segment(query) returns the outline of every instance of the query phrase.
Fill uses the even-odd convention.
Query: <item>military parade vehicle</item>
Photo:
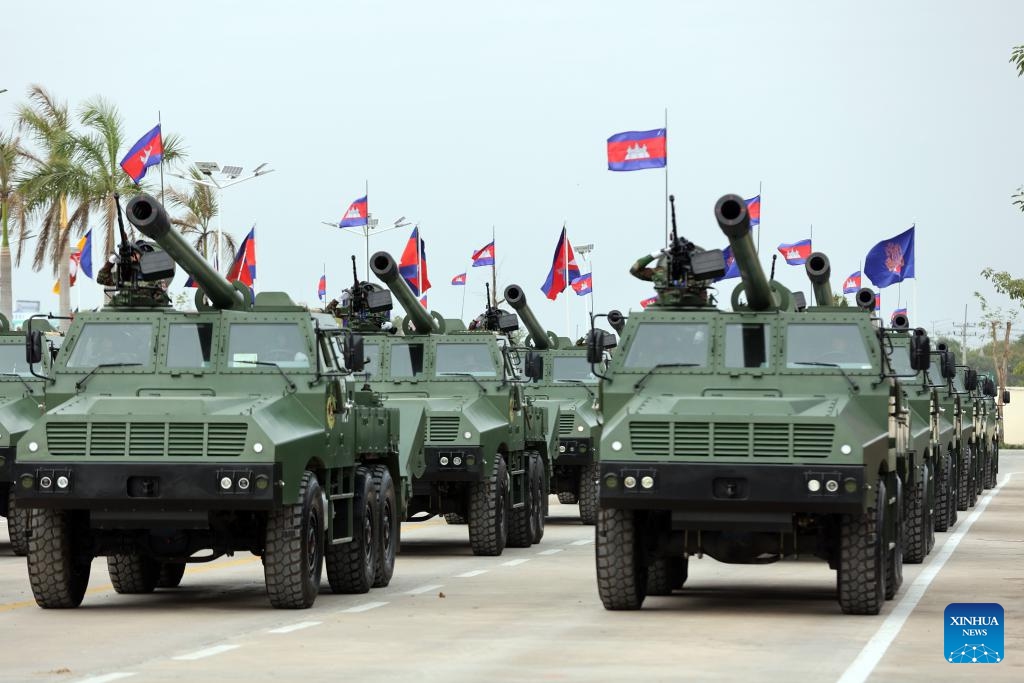
[[[390,290],[406,311],[399,334],[376,335],[365,339],[366,384],[401,414],[400,463],[413,485],[407,517],[416,522],[440,514],[467,521],[471,548],[476,555],[500,555],[506,546],[527,547],[542,539],[547,502],[547,467],[555,436],[554,425],[546,423],[544,411],[527,403],[507,334],[519,328],[516,315],[488,306],[477,329],[469,330],[463,322],[427,312],[413,295],[390,254],[378,251],[370,259],[371,270]]]
[[[529,402],[545,410],[549,424],[557,424],[558,445],[551,460],[550,493],[557,494],[560,502],[570,504],[578,502],[582,524],[595,524],[597,512],[597,464],[596,451],[599,423],[595,407],[597,378],[587,360],[586,347],[544,330],[528,305],[522,288],[517,285],[508,285],[504,292],[505,301],[516,311],[529,332],[526,339],[522,365],[527,375],[526,395]]]
[[[688,558],[706,554],[724,563],[759,564],[796,556],[817,556],[837,570],[838,601],[844,613],[876,614],[902,581],[902,490],[910,430],[899,384],[883,372],[883,346],[867,311],[833,306],[826,274],[815,287],[819,305],[802,311],[801,297],[765,277],[755,254],[745,200],[728,194],[716,202],[715,215],[730,244],[743,281],[732,291],[732,313],[716,310],[706,288],[726,271],[721,251],[705,251],[674,234],[654,273],[657,301],[645,310],[628,315],[617,350],[600,382],[598,400],[603,424],[599,449],[599,511],[596,530],[597,590],[606,609],[638,609],[648,593],[663,594],[682,587],[688,576]],[[912,367],[920,369],[929,363],[926,337],[913,336]],[[602,359],[596,334],[588,346],[589,361]],[[857,301],[874,300],[873,291],[861,290]]]
[[[203,562],[244,550],[262,557],[269,603],[278,608],[310,607],[318,594],[325,560],[329,585],[336,592],[357,593],[388,584],[394,567],[399,521],[405,510],[397,453],[398,415],[352,381],[351,372],[361,369],[361,337],[339,328],[331,315],[312,314],[281,292],[260,292],[222,278],[174,231],[161,204],[144,193],[130,200],[125,213],[139,232],[151,241],[128,242],[123,225],[117,263],[108,270],[110,302],[99,311],[77,313],[46,381],[52,407],[19,440],[14,475],[18,502],[32,508],[28,554],[29,581],[36,601],[42,608],[76,608],[84,597],[93,557],[105,555],[114,590],[132,595],[179,584],[187,563]],[[196,313],[172,310],[164,287],[179,264],[197,281]],[[27,336],[28,361],[38,363],[42,355],[37,331]]]
[[[939,392],[940,406],[954,425],[954,434],[952,456],[954,473],[952,479],[954,491],[953,498],[954,512],[952,522],[956,522],[956,511],[965,511],[973,506],[976,496],[973,486],[973,456],[972,445],[974,438],[974,427],[972,411],[972,404],[969,399],[969,392],[964,385],[966,375],[964,366],[958,366],[953,352],[944,342],[938,342],[937,349],[943,353],[942,386],[944,390]]]
[[[985,448],[985,460],[982,468],[983,474],[983,488],[989,489],[995,486],[998,469],[999,447],[1001,438],[1001,419],[996,402],[997,390],[994,379],[989,375],[981,375],[979,379],[979,402],[981,410],[980,428],[984,434],[982,438]],[[1004,403],[1008,402],[1008,392],[1004,392]]]
[[[35,421],[39,419],[45,409],[45,388],[41,377],[30,372],[25,355],[25,333],[12,330],[8,319],[0,313],[0,513],[6,517],[12,549],[16,555],[26,555],[28,543],[28,509],[18,505],[13,486],[13,469],[16,446],[19,440]],[[34,319],[30,324],[34,329],[52,331],[46,320]],[[44,353],[42,359],[42,375],[46,374],[49,368],[50,354]]]

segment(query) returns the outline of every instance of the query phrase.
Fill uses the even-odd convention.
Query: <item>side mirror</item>
[[[524,366],[524,373],[529,380],[533,381],[538,381],[543,379],[543,357],[540,353],[532,352],[527,353]]]
[[[357,334],[353,334],[346,339],[344,350],[344,358],[347,369],[352,372],[361,372],[364,368],[365,364],[364,349],[364,341],[362,336]]]
[[[995,385],[994,381],[989,377],[985,377],[983,384],[983,392],[986,397],[994,398],[997,394]]]
[[[30,329],[26,333],[26,362],[31,365],[40,363],[42,358],[42,331]]]
[[[956,370],[955,357],[951,351],[945,350],[942,355],[941,372],[943,379],[950,380],[954,378],[956,374]]]
[[[965,371],[964,383],[967,390],[972,392],[976,390],[978,386],[978,376],[976,370],[969,368]]]
[[[1004,405],[1010,403],[1010,393],[1008,390],[1004,389],[1002,393],[1002,402]]]
[[[911,338],[910,355],[910,360],[911,368],[917,371],[927,371],[930,366],[931,353],[930,340],[927,334],[923,328],[916,328]]]
[[[588,334],[586,342],[587,354],[587,361],[592,364],[598,364],[602,362],[603,358],[603,350],[600,337],[602,336],[592,329]]]

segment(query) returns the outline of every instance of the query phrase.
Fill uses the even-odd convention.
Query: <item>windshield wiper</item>
[[[488,392],[485,386],[474,374],[467,372],[443,372],[438,374],[438,376],[462,376],[471,378],[480,388],[483,393]]]
[[[18,373],[5,373],[0,373],[0,376],[7,377],[15,377],[19,379],[25,386],[29,390],[30,394],[34,394],[34,388],[27,382],[23,376]]]
[[[270,361],[236,360],[235,363],[251,364],[253,365],[274,367],[279,372],[286,382],[290,390],[294,393],[297,389],[296,385],[278,364]]]
[[[91,370],[80,380],[75,383],[76,391],[80,391],[86,383],[98,370],[103,368],[124,367],[137,367],[142,365],[142,363],[104,363],[96,366]]]
[[[642,377],[635,383],[634,388],[635,390],[639,390],[647,379],[653,374],[655,370],[662,368],[698,367],[700,365],[696,363],[659,363],[654,366]]]
[[[859,385],[846,374],[842,367],[837,364],[818,361],[799,361],[792,364],[798,365],[824,367],[829,367],[837,369],[843,377],[847,380],[851,387],[855,392],[859,392]]]
[[[586,389],[592,398],[596,399],[596,396],[585,381],[577,379],[555,379],[554,382],[557,383],[567,383],[576,384],[581,386]]]

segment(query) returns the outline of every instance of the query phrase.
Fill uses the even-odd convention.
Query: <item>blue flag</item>
[[[716,279],[715,282],[721,281],[727,279],[740,277],[740,271],[737,263],[730,246],[728,246],[723,249],[723,256],[726,267],[725,272],[721,277]]]
[[[905,279],[914,277],[914,226],[910,229],[892,238],[879,242],[868,252],[864,265],[863,272],[875,286],[882,288],[901,282]]]

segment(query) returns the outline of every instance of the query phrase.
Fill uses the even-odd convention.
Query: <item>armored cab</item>
[[[744,199],[730,194],[717,201],[714,216],[729,242],[743,281],[733,290],[731,313],[709,307],[699,295],[678,306],[664,304],[628,315],[617,349],[598,387],[602,426],[599,453],[599,510],[596,539],[598,590],[607,609],[638,609],[648,594],[667,594],[685,586],[689,557],[707,555],[727,563],[759,564],[802,555],[819,557],[838,571],[839,606],[847,613],[878,613],[884,600],[894,596],[902,578],[902,486],[910,432],[899,388],[882,376],[883,349],[867,310],[831,306],[827,285],[816,287],[820,305],[806,309],[793,292],[764,276],[754,249]],[[683,268],[673,278],[683,283],[709,279]],[[591,361],[602,358],[595,341],[587,350]],[[861,298],[875,297],[866,289]]]
[[[7,517],[8,532],[13,552],[18,555],[26,555],[28,546],[28,509],[17,501],[13,471],[18,441],[42,415],[45,409],[45,386],[43,380],[50,367],[51,355],[48,348],[40,359],[39,375],[33,373],[26,360],[25,349],[26,332],[12,330],[6,317],[0,314],[0,514]],[[34,329],[39,334],[46,332],[55,334],[53,329],[44,319],[32,319],[25,329]]]
[[[278,291],[255,294],[247,286],[221,278],[171,227],[166,212],[155,199],[143,193],[127,203],[127,217],[156,247],[137,244],[141,257],[126,249],[111,280],[112,302],[101,310],[76,314],[50,372],[47,389],[55,404],[20,439],[15,471],[18,500],[33,509],[28,557],[29,580],[38,605],[49,608],[75,607],[83,600],[93,556],[106,556],[111,580],[118,593],[145,593],[179,584],[186,565],[245,550],[262,557],[267,594],[274,608],[311,607],[318,592],[325,560],[329,584],[334,591],[357,593],[388,584],[394,568],[399,520],[406,510],[397,456],[398,414],[352,382],[351,372],[361,369],[361,338],[340,328],[330,315],[312,314]],[[168,268],[146,268],[149,253],[161,253],[185,269],[198,284],[197,313],[173,311],[155,275],[165,280]]]
[[[978,399],[982,415],[980,420],[981,424],[982,440],[985,446],[985,458],[982,469],[983,488],[988,489],[995,486],[998,467],[999,443],[1001,439],[1001,422],[996,401],[997,389],[995,381],[992,375],[979,375]]]
[[[952,461],[953,514],[951,523],[956,521],[957,511],[965,511],[972,507],[976,498],[974,486],[974,454],[973,449],[974,431],[973,403],[970,399],[969,391],[964,384],[966,377],[966,367],[957,364],[955,355],[945,343],[939,342],[937,348],[941,355],[943,365],[937,379],[941,389],[939,393],[940,405],[953,424],[954,430]]]
[[[529,332],[524,342],[525,348],[517,350],[521,357],[527,400],[545,412],[547,421],[557,426],[557,447],[551,460],[550,493],[557,494],[560,502],[570,504],[578,502],[582,524],[595,524],[597,510],[597,466],[596,449],[600,427],[595,407],[597,378],[587,360],[585,346],[573,344],[570,340],[547,331],[540,325],[528,304],[522,288],[514,284],[504,289],[505,300],[517,313]]]
[[[371,256],[371,270],[389,289],[406,311],[400,334],[378,334],[365,338],[366,384],[383,397],[384,404],[401,412],[400,462],[412,485],[407,517],[416,521],[443,514],[450,523],[468,522],[471,548],[476,555],[500,555],[506,546],[526,547],[542,539],[547,503],[547,463],[553,449],[553,427],[545,424],[543,411],[525,400],[508,334],[519,326],[516,315],[488,308],[479,327],[469,331],[462,322],[425,311],[400,274],[394,258],[384,251]]]

